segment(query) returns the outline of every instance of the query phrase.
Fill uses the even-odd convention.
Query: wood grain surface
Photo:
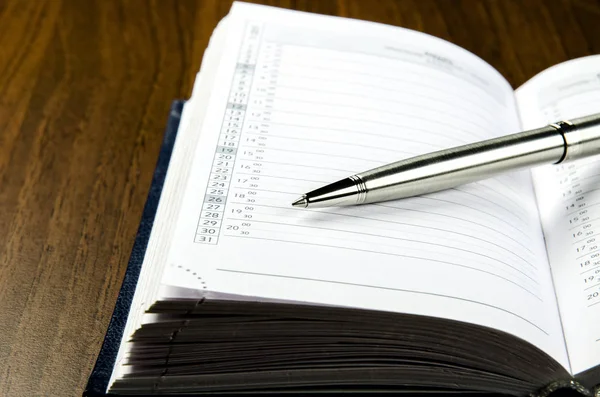
[[[230,1],[174,0],[139,1],[87,0],[0,0],[0,396],[80,396],[100,347],[125,270],[151,178],[171,101],[188,96],[211,32],[230,7]],[[423,31],[455,43],[476,54],[497,68],[515,87],[547,67],[566,60],[600,52],[600,1],[587,0],[479,0],[371,0],[280,1],[264,3],[301,10],[376,21]]]

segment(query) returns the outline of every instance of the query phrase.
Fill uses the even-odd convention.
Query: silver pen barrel
[[[297,207],[322,207],[352,205],[386,201],[429,193],[484,179],[502,173],[550,163],[558,163],[600,153],[600,114],[555,123],[545,127],[431,153],[403,160],[357,174],[303,195],[300,199],[292,204]]]

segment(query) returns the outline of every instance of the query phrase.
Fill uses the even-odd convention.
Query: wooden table
[[[0,0],[0,396],[80,396],[100,347],[124,273],[152,175],[171,100],[188,96],[211,32],[230,7],[230,1],[174,0],[170,1],[52,0]],[[497,68],[516,87],[543,69],[562,61],[600,52],[600,2],[591,0],[503,1],[450,0],[362,1],[357,0],[319,1],[282,0],[269,3],[313,12],[371,20],[423,31],[443,38],[470,50]]]

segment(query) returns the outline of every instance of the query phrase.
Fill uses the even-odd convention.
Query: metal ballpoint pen
[[[420,195],[450,188],[490,177],[502,173],[545,164],[566,162],[600,153],[600,113],[551,124],[545,127],[417,156],[359,173],[307,193],[291,204],[295,207],[309,208],[354,205],[386,201]]]

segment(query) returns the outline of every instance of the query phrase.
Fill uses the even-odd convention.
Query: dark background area
[[[0,396],[80,396],[100,347],[121,284],[156,161],[172,99],[188,97],[211,31],[229,9],[231,1],[207,0],[115,1],[109,0],[0,0]],[[312,12],[370,20],[422,31],[446,39],[476,54],[499,70],[515,88],[548,66],[570,59],[600,53],[600,1],[586,0],[397,0],[362,0],[280,1],[262,3]]]

